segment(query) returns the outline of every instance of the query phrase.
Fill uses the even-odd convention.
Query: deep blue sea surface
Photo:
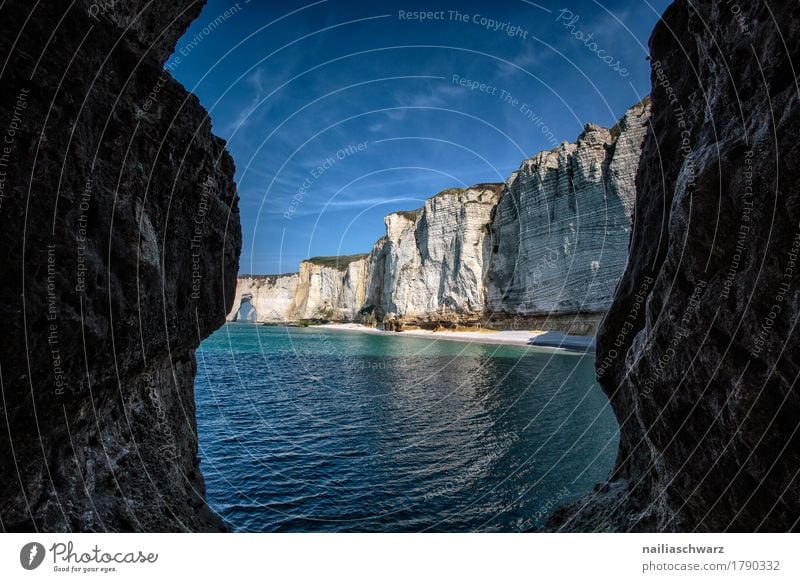
[[[616,452],[618,428],[605,396],[594,382],[593,357],[538,348],[508,347],[308,328],[284,328],[242,323],[226,325],[203,343],[199,351],[196,390],[199,440],[209,503],[236,531],[521,531],[541,524],[556,505],[579,498],[610,473]]]

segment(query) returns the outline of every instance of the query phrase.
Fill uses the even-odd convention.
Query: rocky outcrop
[[[350,257],[319,257],[301,262],[300,272],[280,275],[247,275],[239,277],[232,310],[228,314],[227,321],[241,321],[250,320],[265,323],[287,323],[302,320],[328,320],[353,321],[359,318],[359,311],[365,302],[367,276],[364,272],[368,267],[367,255],[358,255]]]
[[[364,255],[348,257],[322,257],[302,262],[300,268],[298,287],[289,306],[289,319],[324,319],[351,320],[355,318],[359,306],[363,304],[364,292],[362,274],[364,267]]]
[[[302,263],[296,287],[293,274],[270,278],[269,299],[256,309],[258,321],[268,322],[319,319],[375,323],[389,329],[416,326],[471,324],[494,327],[521,325],[593,335],[612,298],[614,289],[626,262],[636,172],[649,114],[649,99],[631,108],[612,130],[589,124],[575,145],[567,143],[525,161],[505,184],[480,184],[467,188],[451,188],[433,196],[418,210],[392,213],[385,218],[386,236],[378,241],[370,254],[349,257],[313,259]],[[262,284],[241,277],[231,320],[238,318],[242,297],[265,297]]]
[[[383,323],[388,321],[414,323],[451,321],[482,316],[485,307],[484,276],[490,262],[491,248],[491,215],[500,197],[503,184],[481,184],[465,189],[448,189],[427,200],[422,209],[392,213],[385,218],[386,236],[380,239],[369,254],[338,257],[318,257],[301,262],[299,275],[270,276],[265,278],[239,277],[237,297],[228,320],[238,320],[242,302],[252,301],[259,322],[284,322],[308,319]]]
[[[0,150],[0,235],[2,239],[0,309],[6,332],[0,350],[2,409],[0,416],[0,527],[6,531],[190,531],[220,529],[223,524],[206,507],[196,439],[193,384],[195,371],[194,350],[203,338],[223,323],[233,297],[241,240],[233,163],[222,141],[212,135],[209,118],[199,102],[162,69],[166,58],[204,2],[71,2],[55,0],[44,3],[6,3],[0,10],[0,52],[6,60],[0,78],[0,130],[5,148]]]
[[[384,277],[380,301],[384,318],[404,320],[408,322],[445,321],[479,317],[484,311],[486,303],[484,277],[489,265],[492,247],[491,236],[491,216],[503,190],[503,184],[481,184],[465,189],[448,189],[427,200],[423,208],[415,212],[391,214],[385,218],[386,234]]]
[[[264,294],[265,284],[251,277],[240,277],[233,309],[227,319],[238,320],[242,298],[247,302],[249,297],[258,298],[259,304],[253,304],[260,322],[281,322],[311,319],[370,322],[399,321],[417,323],[447,321],[482,316],[485,304],[483,278],[490,261],[491,247],[491,214],[500,197],[503,184],[481,184],[465,189],[448,189],[427,200],[423,209],[392,213],[385,218],[386,236],[380,239],[369,254],[338,257],[318,257],[301,262],[299,275],[269,276],[268,295]]]
[[[292,319],[291,310],[293,299],[296,295],[300,278],[298,272],[284,275],[246,275],[239,277],[233,303],[234,307],[227,317],[229,321],[286,322]]]
[[[800,521],[800,453],[797,320],[800,313],[800,147],[800,106],[796,73],[800,57],[800,12],[796,2],[696,3],[679,0],[669,7],[650,39],[652,66],[652,130],[646,138],[637,184],[636,211],[628,265],[598,339],[597,372],[621,425],[620,447],[613,479],[581,502],[559,512],[547,527],[562,530],[774,531],[796,530]]]
[[[574,144],[567,143],[525,161],[509,181],[508,188],[498,206],[492,227],[496,247],[488,284],[488,306],[491,311],[522,315],[574,313],[603,313],[609,308],[617,283],[626,263],[635,178],[649,114],[649,98],[629,110],[612,131],[589,124]]]

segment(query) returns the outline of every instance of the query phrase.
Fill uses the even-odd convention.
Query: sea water
[[[209,504],[237,531],[306,532],[527,531],[543,524],[557,506],[580,498],[610,474],[617,448],[618,426],[606,398],[594,380],[594,355],[540,348],[503,346],[405,337],[395,333],[378,334],[233,323],[218,330],[198,349],[196,392],[199,445]]]

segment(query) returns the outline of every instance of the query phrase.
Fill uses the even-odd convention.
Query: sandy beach
[[[499,331],[491,330],[469,331],[460,331],[444,330],[440,331],[424,330],[406,330],[399,332],[389,332],[354,323],[341,324],[337,323],[311,325],[310,327],[334,331],[397,335],[405,337],[415,337],[439,340],[489,344],[543,347],[585,352],[592,352],[595,348],[595,338],[591,336],[568,335],[558,331],[526,330],[511,330]]]

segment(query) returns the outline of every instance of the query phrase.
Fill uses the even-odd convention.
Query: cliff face
[[[343,257],[340,265],[317,264],[313,260],[301,262],[299,273],[279,275],[248,275],[239,277],[232,310],[228,314],[228,321],[253,321],[273,323],[283,323],[307,319],[332,319],[344,321],[353,321],[360,318],[360,310],[364,306],[367,295],[366,284],[370,277],[364,272],[372,265],[365,254],[357,258]]]
[[[232,322],[240,319],[242,300],[253,305],[259,322],[284,322],[305,319],[319,319],[394,324],[451,321],[482,316],[486,304],[483,279],[490,263],[491,249],[491,216],[502,191],[502,184],[482,184],[464,189],[448,189],[427,200],[424,207],[415,211],[392,213],[385,218],[387,235],[378,240],[370,254],[345,257],[323,257],[301,262],[299,274],[239,278],[234,306],[228,317]]]
[[[549,528],[571,530],[784,531],[797,528],[800,517],[800,456],[797,319],[800,314],[798,255],[800,251],[800,109],[796,71],[800,56],[800,11],[795,1],[740,3],[733,12],[726,3],[694,3],[678,0],[667,11],[651,37],[652,81],[652,132],[647,136],[637,181],[636,210],[629,262],[598,340],[597,373],[621,424],[620,448],[613,480],[583,501],[556,514]]]
[[[343,257],[344,263],[303,261],[296,288],[293,275],[278,277],[262,307],[255,306],[258,321],[287,321],[313,318],[376,323],[393,330],[406,325],[434,326],[443,323],[477,323],[502,326],[517,317],[537,326],[592,334],[609,304],[626,260],[637,167],[649,115],[649,99],[629,110],[612,131],[590,124],[575,144],[566,144],[525,161],[506,184],[481,184],[465,189],[448,189],[429,199],[421,209],[391,214],[385,218],[386,234],[367,256]],[[230,320],[237,319],[241,296],[262,297],[261,285],[241,277]]]
[[[382,299],[383,319],[397,319],[414,322],[456,320],[462,317],[479,316],[485,308],[484,275],[488,267],[491,251],[490,229],[492,212],[501,195],[503,184],[486,184],[464,189],[446,190],[427,200],[423,208],[418,212],[390,214],[385,220],[387,234]]]
[[[360,259],[352,262],[344,262],[340,265],[328,266],[306,261],[301,263],[297,289],[290,304],[287,319],[313,319],[317,318],[351,320],[355,317],[356,302],[360,304],[363,299],[363,293],[361,285],[361,272],[364,266],[364,261]]]
[[[648,100],[628,110],[613,132],[595,125],[588,125],[575,144],[566,143],[526,161],[509,181],[509,186],[498,207],[492,227],[497,247],[488,285],[489,308],[495,312],[507,312],[522,315],[552,313],[604,312],[610,305],[617,282],[627,260],[627,244],[630,234],[630,219],[635,189],[633,183],[646,130],[649,111]]]
[[[292,301],[296,294],[299,280],[299,274],[294,273],[280,276],[244,276],[239,278],[233,304],[235,308],[230,314],[228,319],[232,321],[258,320],[264,322],[283,322],[288,320],[291,312]],[[252,310],[240,309],[242,305],[252,307]]]
[[[223,323],[234,292],[241,240],[233,163],[222,141],[212,135],[208,116],[195,97],[163,71],[162,64],[203,3],[186,1],[97,3],[56,1],[42,3],[6,3],[0,10],[0,53],[8,59],[0,81],[0,129],[7,138],[0,160],[2,240],[0,310],[6,330],[0,354],[3,399],[0,417],[0,527],[4,530],[91,531],[209,530],[222,525],[205,506],[196,440],[193,385],[195,370],[194,350],[202,339]]]

